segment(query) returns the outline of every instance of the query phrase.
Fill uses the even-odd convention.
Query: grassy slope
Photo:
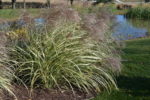
[[[120,89],[120,91],[114,91],[108,95],[108,93],[104,93],[99,96],[93,100],[150,100],[150,38],[144,39],[140,39],[127,41],[127,47],[123,49],[124,53],[122,56],[126,61],[122,63],[124,64],[123,69],[121,74],[117,79],[118,85]]]

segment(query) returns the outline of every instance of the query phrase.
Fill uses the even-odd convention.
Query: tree
[[[150,2],[150,0],[145,0],[145,4],[146,3]]]
[[[50,0],[47,0],[47,5],[49,9],[50,7]]]
[[[16,0],[12,0],[12,9],[13,9],[17,8],[15,7],[16,3]]]
[[[26,0],[23,0],[24,8],[25,10],[26,6]]]
[[[70,4],[73,5],[74,0],[70,0]]]
[[[3,7],[2,2],[2,0],[0,0],[0,9],[4,8]]]

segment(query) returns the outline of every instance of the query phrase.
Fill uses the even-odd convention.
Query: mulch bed
[[[17,98],[17,100],[83,100],[88,99],[92,97],[92,95],[88,95],[84,93],[78,92],[79,93],[75,93],[75,96],[71,91],[67,91],[61,92],[56,90],[40,89],[35,89],[32,94],[32,95],[31,97],[29,92],[25,87],[16,85],[15,87],[14,85],[14,92]],[[15,98],[7,93],[8,92],[4,92],[0,99],[1,100],[15,100]]]

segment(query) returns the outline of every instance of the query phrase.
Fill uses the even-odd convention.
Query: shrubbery
[[[99,3],[103,3],[112,2],[112,0],[96,0],[98,4]]]

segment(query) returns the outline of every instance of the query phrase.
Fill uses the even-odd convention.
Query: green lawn
[[[112,91],[112,93],[108,94],[109,93],[104,93],[98,96],[94,99],[92,100],[150,100],[150,38],[144,38],[146,39],[141,39],[131,40],[126,42],[127,45],[126,48],[123,49],[124,53],[123,52],[122,57],[125,61],[123,63],[123,67],[121,75],[117,78],[117,83],[120,90],[118,91]]]
[[[144,2],[146,0],[121,0],[124,2]]]
[[[0,9],[0,19],[7,20],[13,20],[19,18],[21,15],[22,13],[23,15],[24,9]],[[32,16],[37,16],[41,10],[42,9],[26,9],[27,12]]]

